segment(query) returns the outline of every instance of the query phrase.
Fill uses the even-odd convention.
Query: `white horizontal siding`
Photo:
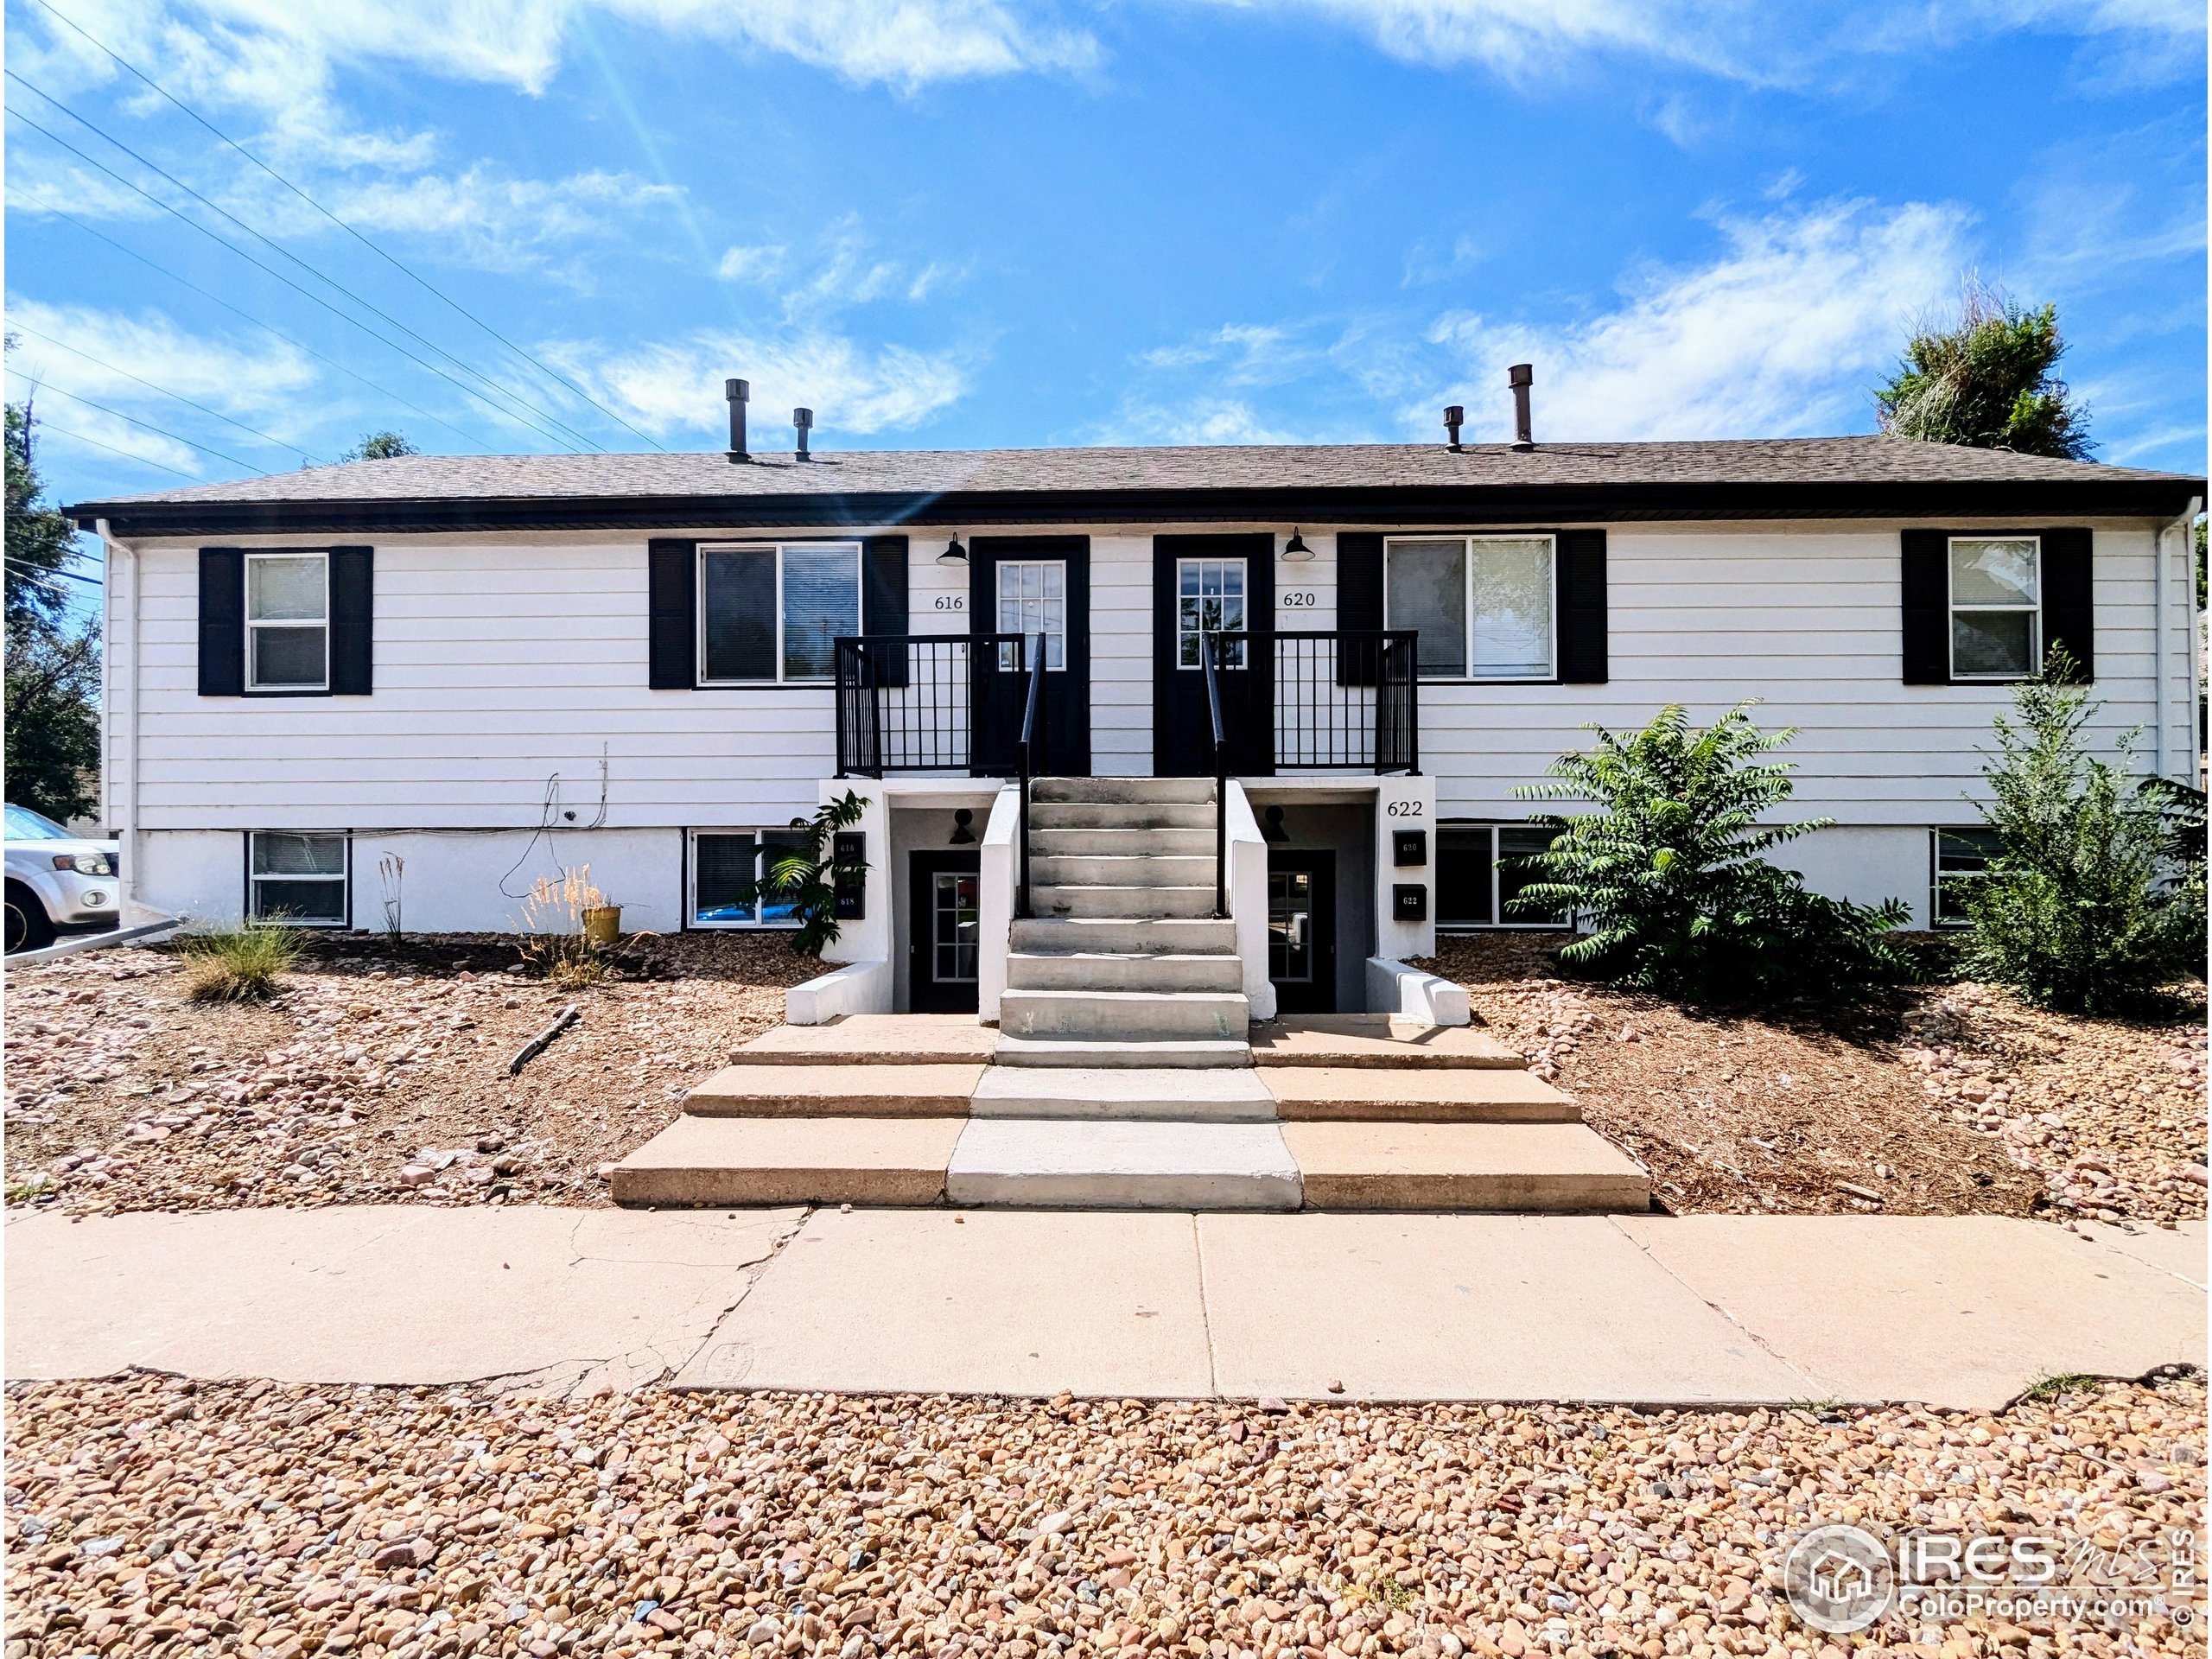
[[[148,548],[122,563],[110,607],[118,661],[109,685],[110,796],[117,815],[147,829],[534,827],[557,773],[556,825],[597,818],[604,753],[609,828],[775,823],[810,808],[834,765],[833,695],[826,687],[647,690],[645,542],[506,536],[460,541],[399,538],[378,544],[374,696],[207,700],[196,696],[197,556],[193,547]],[[1520,816],[1530,809],[1515,796],[1565,749],[1586,746],[1584,722],[1634,728],[1672,700],[1707,721],[1737,701],[1757,698],[1761,724],[1802,728],[1790,748],[1802,807],[1858,824],[1925,825],[1967,817],[1993,718],[2010,703],[2003,687],[1907,687],[1901,683],[1897,524],[1616,527],[1609,537],[1611,681],[1601,686],[1427,684],[1421,691],[1421,758],[1448,817]],[[1152,530],[1104,525],[1091,531],[1091,700],[1094,769],[1140,775],[1151,770]],[[2097,735],[2150,723],[2153,563],[2147,525],[2101,525],[2097,537]],[[1301,525],[1315,559],[1276,563],[1277,626],[1325,631],[1338,620],[1334,527]],[[942,539],[916,533],[909,544],[910,619],[916,633],[966,632],[969,570],[936,563]],[[2190,649],[2183,562],[2169,571],[2169,768],[2185,767],[2193,736],[2184,721]]]

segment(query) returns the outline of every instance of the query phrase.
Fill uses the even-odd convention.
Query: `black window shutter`
[[[333,696],[369,696],[372,690],[373,632],[373,550],[372,547],[334,547],[329,553],[330,632],[329,690]]]
[[[1337,534],[1337,618],[1339,631],[1377,632],[1384,627],[1383,592],[1383,537],[1381,532],[1341,531]],[[1378,644],[1370,641],[1338,643],[1337,683],[1346,686],[1374,685],[1381,657]]]
[[[649,688],[693,690],[696,684],[696,544],[689,541],[655,539],[649,543]]]
[[[1561,683],[1605,683],[1609,678],[1609,641],[1606,531],[1602,529],[1574,529],[1557,533],[1559,595],[1558,678]]]
[[[862,586],[861,632],[868,636],[904,638],[909,634],[909,541],[904,535],[868,537],[864,544]],[[878,684],[904,686],[907,682],[907,653],[902,646],[878,651]]]
[[[198,614],[198,695],[204,696],[236,696],[243,695],[245,677],[244,552],[237,548],[203,548],[200,552]]]
[[[2085,683],[2094,678],[2094,645],[2093,533],[2088,528],[2052,528],[2041,532],[2044,636],[2046,653],[2062,645],[2071,659],[2078,680]]]
[[[1949,684],[1948,531],[1910,529],[1901,532],[1902,648],[1904,684]]]

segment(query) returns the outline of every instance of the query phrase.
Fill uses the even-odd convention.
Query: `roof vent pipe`
[[[1533,448],[1530,403],[1530,391],[1533,378],[1532,365],[1525,363],[1511,365],[1509,369],[1509,383],[1512,390],[1515,402],[1515,437],[1512,448],[1523,450]]]
[[[1446,406],[1444,412],[1444,423],[1448,436],[1448,447],[1453,453],[1462,450],[1461,429],[1464,420],[1464,408],[1459,405]]]
[[[747,445],[747,404],[749,396],[749,383],[743,378],[728,378],[725,384],[725,395],[729,406],[729,445],[727,460],[734,463],[749,461]]]
[[[813,412],[810,408],[798,407],[793,410],[793,421],[797,435],[796,460],[802,462],[810,460],[808,446],[809,433],[813,423]]]

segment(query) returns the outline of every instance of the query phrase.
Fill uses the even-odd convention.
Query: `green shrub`
[[[1972,929],[1961,965],[1973,976],[2008,986],[2031,1002],[2069,1012],[2098,1014],[2124,1011],[2164,984],[2203,971],[2206,946],[2203,798],[2194,791],[2132,773],[2135,731],[2118,739],[2114,762],[2089,754],[2082,731],[2095,711],[2063,653],[2055,652],[2043,676],[2017,688],[2012,717],[1995,721],[1996,756],[1982,771],[1992,792],[1983,817],[1999,836],[1999,850],[1964,895]]]
[[[274,993],[277,976],[294,968],[300,956],[298,936],[283,927],[251,921],[238,931],[188,937],[180,944],[185,967],[184,989],[188,999],[195,1001],[235,1001],[258,999]]]
[[[1794,737],[1794,729],[1762,734],[1741,704],[1707,729],[1693,728],[1681,705],[1668,705],[1643,730],[1624,737],[1594,726],[1595,750],[1564,755],[1548,769],[1555,782],[1522,787],[1523,798],[1591,800],[1601,811],[1536,819],[1554,834],[1549,849],[1514,861],[1538,876],[1508,905],[1522,916],[1572,913],[1589,931],[1560,952],[1567,966],[1616,982],[1700,1001],[1758,1001],[1793,995],[1851,997],[1912,976],[1912,958],[1885,935],[1910,914],[1901,900],[1868,907],[1808,892],[1800,876],[1766,861],[1765,853],[1832,820],[1774,824],[1758,820],[1792,793],[1789,764],[1761,759]]]
[[[770,864],[762,875],[734,895],[734,902],[743,906],[759,902],[791,906],[801,923],[791,937],[791,948],[799,954],[818,957],[825,945],[837,939],[841,930],[834,912],[836,890],[864,881],[868,867],[865,861],[838,861],[835,856],[836,834],[858,822],[869,802],[849,790],[841,798],[821,805],[811,817],[794,817],[790,825],[799,844]]]

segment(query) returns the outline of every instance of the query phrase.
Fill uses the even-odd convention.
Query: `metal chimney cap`
[[[814,423],[814,413],[810,408],[798,407],[793,410],[793,421],[795,427],[801,429],[810,429]]]
[[[1526,387],[1533,384],[1533,368],[1531,364],[1522,363],[1509,366],[1509,385],[1515,387]]]
[[[747,402],[749,398],[749,382],[742,378],[733,378],[725,380],[725,396],[727,401],[736,403]]]
[[[1446,426],[1456,426],[1464,423],[1464,407],[1459,405],[1446,406],[1444,412],[1444,422]]]

